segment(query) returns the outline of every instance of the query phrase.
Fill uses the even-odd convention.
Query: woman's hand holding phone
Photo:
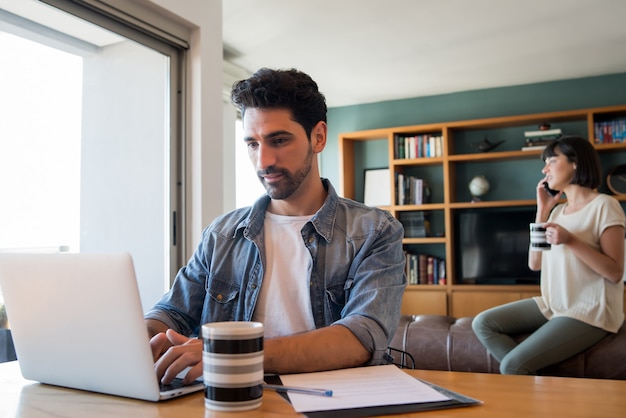
[[[553,197],[554,197],[560,194],[560,191],[551,189],[549,186],[547,181],[544,181],[543,184],[544,187],[547,192]]]
[[[536,188],[537,208],[537,213],[536,222],[546,222],[553,207],[557,204],[562,192],[555,190],[549,188],[546,178],[539,181]]]

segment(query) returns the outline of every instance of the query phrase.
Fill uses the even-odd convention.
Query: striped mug
[[[547,242],[546,229],[543,223],[529,223],[530,231],[530,249],[533,251],[545,251],[551,249],[551,244]]]
[[[262,400],[264,371],[263,366],[263,340],[264,328],[262,323],[256,322],[234,321],[232,322],[223,322],[207,323],[202,326],[203,348],[203,374],[205,389],[205,408],[220,411],[243,411],[260,407]]]

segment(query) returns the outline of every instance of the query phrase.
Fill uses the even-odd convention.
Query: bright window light
[[[3,203],[0,208],[0,249],[27,249],[56,248],[66,246],[76,249],[79,245],[80,211],[80,171],[83,65],[83,58],[11,34],[0,32],[0,52],[4,60],[0,70],[0,187],[3,195]]]
[[[248,156],[247,148],[243,140],[243,128],[241,120],[236,120],[236,178],[236,207],[239,208],[252,205],[259,197],[265,194],[265,190],[257,177],[256,172]]]

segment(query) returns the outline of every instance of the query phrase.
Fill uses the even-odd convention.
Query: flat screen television
[[[535,221],[535,207],[519,209],[480,209],[460,211],[456,212],[454,218],[456,235],[455,246],[455,275],[457,283],[472,284],[539,284],[539,272],[531,271],[528,267],[529,223]]]

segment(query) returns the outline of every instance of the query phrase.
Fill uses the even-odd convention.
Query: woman
[[[580,137],[568,136],[556,140],[545,148],[542,155],[545,165],[542,171],[544,177],[536,186],[537,210],[535,222],[545,224],[548,243],[552,244],[550,251],[529,251],[528,263],[531,270],[541,270],[541,296],[518,301],[492,308],[477,315],[472,324],[474,331],[487,350],[499,361],[501,374],[536,374],[538,370],[566,359],[591,347],[610,333],[617,333],[624,320],[623,293],[625,215],[620,203],[615,199],[596,190],[602,181],[598,154],[590,142]],[[518,344],[511,336],[519,333],[530,333],[530,337]],[[546,187],[560,191],[550,194]],[[558,204],[560,197],[566,197],[566,202]]]

